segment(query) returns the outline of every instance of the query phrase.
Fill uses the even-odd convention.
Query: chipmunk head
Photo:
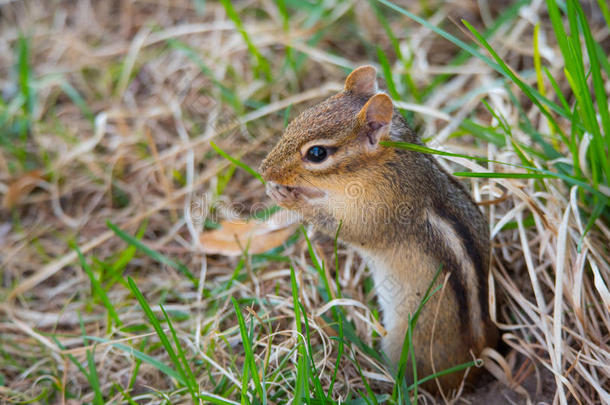
[[[280,140],[262,163],[260,170],[267,183],[267,192],[279,206],[301,212],[305,218],[317,224],[328,221],[326,228],[335,227],[349,215],[349,210],[358,209],[356,200],[367,200],[367,194],[372,193],[377,177],[382,176],[376,169],[395,152],[378,144],[383,140],[389,140],[394,110],[391,99],[385,94],[377,92],[376,69],[371,66],[364,66],[355,70],[347,77],[343,91],[302,113],[288,125]]]

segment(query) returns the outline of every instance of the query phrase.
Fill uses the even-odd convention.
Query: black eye
[[[306,153],[306,159],[310,161],[315,163],[319,163],[323,161],[327,158],[328,154],[328,150],[324,146],[320,146],[316,145],[309,148]]]

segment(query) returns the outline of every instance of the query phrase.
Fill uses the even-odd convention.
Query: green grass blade
[[[608,76],[610,76],[610,63],[608,54],[606,53],[599,43],[596,42],[595,44],[598,56],[598,59],[602,67],[605,71]]]
[[[461,123],[459,128],[465,132],[466,134],[470,134],[486,142],[491,143],[495,145],[500,148],[504,147],[506,144],[506,140],[505,136],[497,132],[494,128],[479,124],[470,119],[466,119]]]
[[[560,101],[561,104],[566,111],[571,111],[571,109],[557,82],[556,80],[550,72],[547,67],[543,67],[543,69],[554,90],[557,97]]]
[[[132,278],[129,276],[127,280],[129,288],[136,298],[144,312],[150,323],[153,327],[163,346],[168,354],[178,373],[180,374],[182,382],[188,387],[189,381],[176,353],[160,323],[143,295],[140,291]]]
[[[416,401],[418,397],[418,389],[419,385],[417,367],[417,361],[415,355],[415,349],[413,343],[413,330],[416,324],[412,323],[414,324],[407,329],[407,334],[408,346],[410,354],[413,376],[413,397]],[[410,399],[410,394],[406,397]],[[409,323],[411,323],[411,319],[409,319]]]
[[[98,405],[104,404],[103,397],[99,388],[99,380],[96,372],[95,376],[90,375],[91,371],[88,372],[72,354],[68,354],[67,356],[70,361],[74,364],[85,377],[94,391],[94,398],[93,403]],[[91,351],[87,350],[87,360],[89,364],[89,368],[91,367],[90,362],[90,352]],[[97,389],[95,386],[97,380]],[[94,371],[96,366],[93,366]],[[57,339],[55,343],[58,343]],[[60,344],[59,346],[63,348]]]
[[[307,235],[306,231],[303,225],[300,226],[300,227],[303,234],[305,238],[308,248],[308,252],[314,266],[314,267],[318,272],[323,271],[323,265],[318,261],[317,256],[315,253],[313,246]],[[328,288],[327,287],[327,291],[330,292]]]
[[[309,369],[307,350],[305,346],[305,342],[300,338],[304,336],[303,331],[301,314],[301,305],[299,300],[298,289],[294,268],[290,264],[290,278],[296,329],[298,334],[297,337],[297,343],[299,359],[297,366],[297,374],[295,383],[294,396],[295,396],[294,403],[303,403],[303,397],[308,404],[309,402],[308,388],[309,374],[311,373]]]
[[[116,259],[108,267],[108,271],[104,278],[107,279],[106,287],[107,289],[116,282],[122,279],[125,268],[131,261],[134,257],[137,250],[136,246],[129,244],[126,248],[121,251]],[[140,226],[135,236],[136,240],[141,240],[147,228],[147,221],[144,221]]]
[[[600,198],[595,204],[589,218],[577,247],[580,253],[581,246],[584,238],[593,226],[595,222],[602,214],[608,203],[608,201],[604,201]]]
[[[469,362],[465,363],[452,367],[448,368],[439,372],[427,376],[421,379],[416,383],[420,385],[425,382],[453,373],[472,367],[476,366],[478,364],[474,361]],[[414,389],[416,384],[413,384],[407,388],[410,390]]]
[[[129,394],[120,384],[116,383],[114,383],[113,386],[115,388],[120,392],[123,397],[124,400],[127,401],[128,404],[133,405],[138,405]]]
[[[559,178],[571,185],[576,185],[590,192],[606,201],[610,195],[607,195],[603,192],[593,187],[585,181],[583,179],[561,173],[557,173],[544,169],[519,165],[505,163],[505,162],[490,160],[483,158],[441,151],[410,143],[402,142],[393,142],[383,141],[379,143],[384,146],[393,147],[424,153],[435,154],[443,156],[449,156],[460,157],[474,160],[490,162],[519,168],[546,175],[549,177],[554,177]],[[469,172],[456,172],[455,175],[458,175],[462,173],[471,173]],[[499,173],[509,175],[511,173]]]
[[[421,153],[432,154],[443,156],[464,158],[477,161],[486,162],[491,162],[501,164],[507,164],[502,162],[498,161],[491,160],[484,158],[449,152],[439,150],[426,147],[425,146],[412,143],[405,142],[387,141],[381,141],[380,145],[387,147],[390,147],[408,150]]]
[[[260,52],[252,41],[243,24],[239,15],[235,10],[230,0],[220,0],[225,9],[229,18],[233,21],[245,42],[250,53],[254,58],[256,62],[256,70],[257,74],[263,74],[268,81],[271,81],[272,77],[271,69],[269,63]]]
[[[87,378],[94,392],[94,398],[93,402],[97,405],[103,405],[105,402],[101,390],[98,376],[95,364],[94,355],[91,350],[87,350],[86,353],[88,366],[89,368],[89,373],[87,374]]]
[[[324,394],[321,382],[319,378],[318,373],[313,356],[314,351],[311,345],[311,340],[310,329],[307,316],[303,305],[299,302],[301,313],[303,314],[303,318],[305,326],[305,343],[308,349],[307,352],[309,363],[312,371],[313,372],[309,373],[314,385],[314,391],[323,404],[327,403],[328,398]]]
[[[555,33],[555,37],[559,45],[561,51],[564,56],[568,54],[567,35],[564,28],[564,24],[561,18],[559,9],[555,0],[546,0],[548,14]]]
[[[354,356],[354,358],[350,360],[357,366],[358,372],[367,392],[368,396],[369,397],[365,396],[360,393],[360,397],[368,404],[374,405],[378,405],[377,397],[375,395],[368,381],[364,375],[357,356]]]
[[[237,317],[246,359],[252,377],[254,381],[256,391],[260,399],[264,405],[267,403],[267,398],[265,388],[261,383],[253,352],[252,350],[251,341],[249,337],[244,319],[237,302],[234,297],[230,297]]]
[[[462,49],[484,61],[489,65],[493,67],[496,64],[490,59],[480,53],[473,47],[467,44],[453,35],[438,27],[433,25],[424,19],[387,0],[378,0],[379,2],[396,11],[404,15],[453,43]]]
[[[18,39],[18,60],[17,65],[19,89],[25,101],[24,108],[24,112],[28,118],[34,113],[34,107],[35,103],[34,94],[34,90],[31,81],[32,81],[31,74],[31,67],[29,58],[30,54],[29,49],[29,40],[20,35]]]
[[[106,224],[115,234],[129,244],[134,246],[139,250],[148,256],[160,263],[171,267],[177,270],[189,278],[190,281],[197,285],[199,280],[189,271],[187,267],[180,263],[175,261],[143,244],[141,241],[123,231],[110,221],[107,221]]]
[[[292,109],[292,104],[290,104],[284,109],[283,118],[283,127],[285,130],[289,123],[290,114]]]
[[[262,177],[258,172],[236,158],[231,156],[219,147],[213,142],[211,140],[210,144],[213,149],[220,155],[235,165],[245,170],[260,181],[263,185],[267,183],[265,181]]]
[[[290,274],[291,288],[294,308],[295,318],[295,322],[298,333],[302,333],[301,322],[300,305],[299,307],[298,289],[294,268],[290,264]]]
[[[205,401],[205,403],[208,403],[220,405],[233,405],[238,404],[237,402],[226,399],[216,395],[206,394],[198,394],[198,398],[199,398]]]
[[[309,397],[307,388],[308,375],[307,370],[308,366],[306,356],[299,355],[297,366],[297,374],[295,382],[294,393],[294,398],[292,404],[301,405],[304,401],[309,403]],[[302,346],[301,342],[298,344]]]
[[[610,9],[608,3],[604,0],[597,0],[598,5],[601,11],[607,26],[609,30],[610,28]]]
[[[530,86],[523,82],[513,71],[500,57],[497,53],[476,29],[469,23],[465,20],[461,21],[492,56],[496,62],[497,70],[518,86],[523,92],[539,109],[547,118],[551,122],[557,127],[559,127],[555,122],[554,118],[541,103],[541,100],[558,113],[564,116],[568,115],[562,108],[551,102],[545,97],[544,97]]]
[[[299,354],[299,358],[297,368],[297,377],[295,382],[294,395],[294,403],[299,404],[303,403],[303,398],[306,392],[308,377],[307,373],[306,352],[303,342],[297,337],[297,342]],[[291,273],[290,274],[291,286],[296,329],[300,336],[302,333],[302,328],[300,314],[300,310],[297,285],[294,270],[291,264],[290,269]]]
[[[598,60],[597,44],[593,37],[585,15],[580,5],[574,1],[585,40],[586,48],[588,53],[591,66],[590,70],[593,81],[594,92],[597,100],[598,110],[601,120],[603,131],[605,134],[605,143],[604,136],[600,133],[596,134],[599,136],[596,147],[600,161],[605,170],[606,180],[610,180],[610,159],[607,154],[610,148],[610,113],[608,107],[608,101],[605,89],[605,82],[602,77],[600,64]],[[598,119],[595,119],[596,124]]]
[[[186,386],[187,383],[182,376],[173,369],[157,359],[146,354],[134,348],[121,343],[112,343],[111,345],[114,347],[132,355],[137,359],[149,364],[169,377],[174,379],[182,385]],[[84,336],[88,340],[106,343],[110,340],[93,336]]]
[[[63,79],[61,81],[61,88],[66,95],[77,105],[85,117],[90,121],[93,126],[95,118],[93,113],[89,107],[86,102],[79,93],[70,83]]]
[[[382,72],[385,79],[386,84],[391,97],[396,100],[400,100],[401,97],[397,90],[392,74],[392,69],[388,58],[384,52],[380,47],[376,47],[377,52],[377,56],[382,68]],[[413,118],[412,112],[402,109],[398,109],[401,113],[408,122],[412,122]]]
[[[189,365],[175,330],[167,313],[162,305],[160,305],[161,311],[162,311],[171,333],[174,344],[178,353],[178,357],[182,364],[182,368],[185,372],[184,377],[187,382],[187,387],[195,404],[197,401],[197,393],[198,391],[196,378],[195,378]]]
[[[81,266],[87,275],[89,277],[94,295],[98,297],[106,308],[109,316],[115,323],[118,327],[122,324],[118,315],[113,305],[107,295],[104,289],[93,273],[85,258],[80,250],[77,245],[74,244],[73,247],[77,254],[80,262]]]
[[[484,178],[520,178],[527,179],[531,178],[535,179],[556,177],[550,174],[540,173],[513,173],[491,172],[454,172],[453,175],[461,177]]]
[[[400,44],[390,25],[385,17],[377,5],[375,0],[369,0],[369,3],[375,14],[380,23],[384,29],[388,38],[391,43],[397,58],[402,61],[405,62],[400,48]]]
[[[420,315],[421,311],[433,295],[435,294],[442,288],[442,284],[435,287],[435,285],[442,271],[443,267],[441,263],[438,268],[423,297],[418,307],[410,320],[410,324],[413,328],[416,324]]]
[[[392,69],[390,65],[389,61],[385,53],[381,48],[377,46],[376,48],[378,60],[382,67],[382,71],[390,96],[396,100],[400,100],[400,96],[396,88],[392,75]]]
[[[128,385],[128,390],[132,390],[135,385],[140,369],[143,360],[140,359],[136,357],[133,358],[135,358],[134,365]],[[144,338],[142,341],[140,346],[142,349],[145,348],[148,342],[148,338]]]
[[[337,297],[340,298],[342,297],[341,288],[339,278],[339,263],[338,248],[338,244],[339,234],[342,227],[342,220],[340,220],[339,225],[336,232],[333,243],[333,250],[335,261],[335,281],[337,292]]]
[[[338,370],[339,370],[344,351],[344,343],[343,320],[343,316],[338,316],[338,327],[339,333],[336,339],[338,343],[337,354],[337,358],[335,364],[335,366],[328,391],[329,395],[333,393],[333,388],[336,381]]]
[[[546,90],[544,85],[544,81],[542,71],[542,62],[540,52],[539,40],[540,32],[540,22],[534,26],[533,44],[534,58],[534,65],[536,73],[537,85],[538,91],[541,95],[546,97]],[[560,149],[556,138],[554,137],[552,138],[555,149]],[[549,125],[551,129],[551,133],[554,134],[556,125],[550,122],[549,121]]]
[[[250,369],[248,360],[243,365],[242,371],[241,390],[241,405],[250,405],[251,403],[248,397],[248,386],[250,374]]]
[[[212,82],[219,90],[222,96],[231,106],[238,115],[243,112],[243,105],[238,96],[235,92],[224,85],[218,80],[216,78],[213,71],[208,67],[198,52],[187,44],[175,39],[171,39],[166,42],[173,48],[184,53],[199,69],[203,74],[210,78]]]
[[[412,60],[407,60],[404,56],[400,48],[400,43],[387,20],[377,5],[375,0],[369,0],[369,4],[375,13],[376,17],[383,27],[391,43],[397,58],[401,61],[403,66],[407,71],[402,76],[401,82],[405,84],[416,102],[421,102],[421,94],[408,70],[412,65]]]
[[[413,383],[414,398],[417,398],[418,385],[417,368],[415,354],[415,349],[412,343],[413,330],[415,329],[419,316],[423,308],[434,294],[439,291],[442,285],[434,287],[442,271],[442,264],[441,264],[432,279],[416,310],[413,315],[409,315],[408,326],[403,343],[400,359],[398,365],[398,371],[396,377],[396,382],[393,395],[395,398],[399,398],[403,401],[410,403],[410,397],[409,392],[411,389],[406,387],[405,382],[405,378],[407,363],[410,356],[411,362],[413,373],[414,385]]]
[[[501,13],[491,26],[487,28],[483,34],[484,38],[489,38],[493,35],[503,26],[509,22],[512,21],[519,16],[519,12],[522,7],[530,3],[531,0],[520,0],[515,2],[502,11]],[[467,61],[471,54],[462,48],[459,53],[452,61],[447,64],[449,66],[461,66]],[[426,94],[430,94],[439,84],[444,82],[448,78],[452,76],[451,74],[441,74],[434,78],[430,84],[426,87],[425,92]]]
[[[568,113],[559,106],[543,96],[530,86],[521,81],[506,65],[490,46],[481,34],[464,20],[462,21],[467,27],[492,55],[494,55],[495,62],[482,54],[473,47],[460,40],[451,34],[433,25],[412,13],[392,3],[388,0],[377,0],[396,11],[410,18],[448,40],[467,52],[483,61],[492,68],[513,81],[524,91],[529,98],[539,106],[541,102],[557,113],[568,118]],[[552,116],[548,115],[549,119],[553,120]]]

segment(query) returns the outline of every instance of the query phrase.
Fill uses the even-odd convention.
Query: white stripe
[[[471,259],[466,252],[466,248],[477,248],[474,246],[465,247],[462,240],[456,233],[453,227],[445,220],[434,214],[428,213],[428,220],[443,236],[447,245],[452,251],[458,262],[460,274],[454,276],[461,276],[463,280],[465,290],[469,305],[470,314],[468,315],[475,342],[480,342],[484,340],[483,324],[480,304],[478,299],[479,293],[479,288],[484,287],[478,285],[478,280],[474,266]],[[464,310],[459,308],[458,311]]]

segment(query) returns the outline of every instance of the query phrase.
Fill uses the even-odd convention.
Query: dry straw
[[[177,338],[195,370],[198,388],[208,401],[239,403],[242,388],[243,344],[230,297],[252,298],[242,312],[255,329],[252,346],[257,366],[264,367],[270,404],[293,401],[300,343],[308,337],[297,331],[288,263],[267,258],[208,256],[199,238],[204,226],[188,214],[195,199],[239,201],[247,206],[267,200],[260,182],[238,169],[226,184],[230,163],[212,152],[209,141],[255,168],[283,128],[287,108],[290,116],[341,88],[346,70],[375,58],[374,43],[391,52],[390,37],[368,2],[323,2],[321,17],[295,9],[288,24],[274,1],[249,1],[234,4],[250,41],[267,60],[274,75],[271,83],[257,73],[257,62],[222,3],[195,1],[44,2],[34,1],[0,1],[0,87],[4,102],[0,107],[0,120],[11,117],[5,127],[24,114],[18,100],[20,34],[27,37],[31,89],[37,102],[27,114],[32,127],[23,146],[32,162],[19,167],[9,147],[0,147],[0,192],[12,200],[0,213],[1,298],[0,315],[0,397],[3,403],[30,400],[69,403],[71,397],[84,401],[126,402],[125,390],[137,403],[188,403],[192,397],[154,363],[172,365],[130,290],[108,272],[128,247],[105,223],[110,221],[132,236],[142,229],[141,242],[154,251],[183,263],[194,274],[194,282],[176,269],[138,252],[121,271],[133,278],[157,315],[162,316],[160,304],[170,313]],[[490,390],[445,397],[445,401],[481,402],[495,397],[498,403],[610,403],[610,269],[608,224],[599,219],[586,237],[579,190],[557,179],[491,178],[468,182],[487,216],[494,237],[490,304],[506,348],[486,351]],[[410,66],[396,63],[395,74],[409,73],[415,85],[422,89],[440,74],[451,73],[427,98],[396,101],[401,108],[416,112],[420,130],[430,147],[520,165],[518,149],[454,137],[469,118],[487,125],[499,124],[480,103],[484,99],[512,129],[514,140],[531,146],[531,138],[518,125],[524,113],[540,133],[550,133],[549,125],[539,110],[524,102],[524,112],[517,109],[509,89],[487,65],[475,58],[454,66],[446,66],[457,50],[421,25],[395,15],[387,19]],[[336,372],[331,398],[338,401],[367,390],[363,376],[377,396],[392,392],[392,376],[385,366],[358,345],[347,346],[337,369],[338,344],[325,316],[340,307],[364,343],[373,347],[384,330],[374,317],[374,292],[367,287],[368,272],[355,253],[339,246],[339,267],[335,269],[332,242],[318,237],[316,254],[339,284],[331,286],[334,299],[321,296],[320,282],[302,237],[281,252],[294,266],[299,297],[308,320],[311,355],[323,390],[328,389]],[[539,50],[554,78],[564,77],[543,2],[534,0],[486,39],[517,72],[532,71],[532,27],[540,22]],[[454,3],[405,2],[410,10],[468,40],[450,21],[463,18],[480,27],[491,24],[504,8],[497,2],[483,0]],[[69,242],[74,241],[107,289],[106,293],[122,324],[110,323],[105,309]],[[476,172],[522,172],[510,166],[477,163],[460,157],[441,157],[441,163],[453,171],[460,166]],[[593,36],[607,53],[610,37],[604,19],[591,17]],[[100,392],[86,376],[94,366]],[[292,52],[293,63],[303,63],[297,70],[289,67],[285,52]],[[584,156],[591,144],[585,137],[578,152]],[[151,360],[138,359],[128,347],[147,354]],[[420,403],[435,402],[420,390]],[[534,74],[521,79],[535,86]],[[568,134],[571,122],[559,121]],[[582,173],[591,172],[582,158]],[[321,32],[321,40],[306,42]]]

